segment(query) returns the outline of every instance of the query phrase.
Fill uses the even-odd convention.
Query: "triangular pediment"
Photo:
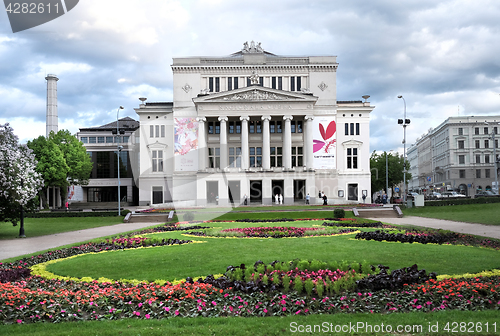
[[[202,103],[243,102],[316,102],[318,98],[309,93],[304,93],[292,92],[269,88],[256,85],[223,92],[201,95],[193,99],[195,104]]]

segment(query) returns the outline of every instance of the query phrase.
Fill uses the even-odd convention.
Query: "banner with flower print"
[[[313,161],[315,169],[336,169],[336,137],[337,137],[335,116],[316,116],[313,122],[313,155],[314,159]]]
[[[175,167],[176,171],[198,171],[198,156],[197,152],[198,146],[198,123],[195,118],[174,118],[174,145]]]

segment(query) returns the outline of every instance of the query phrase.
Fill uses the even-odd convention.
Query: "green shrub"
[[[309,296],[311,296],[312,292],[313,288],[314,290],[314,284],[313,282],[309,277],[305,282],[304,286],[307,294]]]
[[[324,286],[322,281],[320,279],[318,282],[317,280],[316,286],[316,290],[318,297],[322,298],[324,291]]]
[[[303,284],[302,280],[300,276],[296,276],[293,281],[294,283],[294,289],[299,295],[302,291],[303,289]]]
[[[338,209],[334,209],[333,214],[334,219],[346,218],[345,217],[345,213],[344,209],[342,209],[336,208]]]
[[[283,277],[283,282],[284,292],[287,293],[289,292],[290,284],[290,278],[289,276],[285,274]]]

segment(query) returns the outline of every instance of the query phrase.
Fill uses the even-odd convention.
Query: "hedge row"
[[[73,212],[70,211],[66,212],[41,212],[25,213],[24,218],[52,218],[73,217],[107,217],[118,216],[118,211],[103,211],[81,212]],[[120,215],[125,216],[131,211],[127,210],[122,210]]]
[[[453,205],[476,204],[499,203],[500,203],[500,196],[492,197],[467,198],[460,198],[444,199],[429,201],[425,201],[425,206],[444,206]]]

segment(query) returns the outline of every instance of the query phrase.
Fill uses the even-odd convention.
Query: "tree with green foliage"
[[[387,157],[388,177],[388,186],[392,189],[397,185],[403,182],[404,178],[403,174],[404,166],[404,159],[402,155],[384,152],[379,155],[374,150],[370,158],[371,180],[371,187],[373,192],[386,189],[386,159]],[[411,178],[411,174],[407,172],[406,177],[407,183]],[[407,171],[410,168],[408,160],[407,162]]]
[[[28,143],[28,146],[33,149],[37,158],[42,164],[37,167],[37,171],[48,179],[44,187],[52,186],[59,187],[61,191],[61,204],[65,204],[67,197],[67,187],[70,185],[87,185],[89,180],[92,169],[92,163],[90,157],[82,143],[73,135],[67,130],[61,130],[56,133],[51,132],[48,138],[40,137]]]
[[[38,162],[36,169],[36,171],[42,175],[45,182],[42,191],[39,193],[44,207],[48,209],[47,190],[48,187],[59,187],[63,190],[68,185],[67,178],[69,168],[62,152],[58,146],[52,141],[44,136],[40,136],[37,138],[28,142],[28,147],[32,149]]]
[[[0,125],[0,222],[9,221],[15,226],[21,217],[21,207],[27,210],[36,208],[36,195],[44,183],[42,178],[36,169],[37,162],[33,153],[27,146],[18,144],[18,137],[14,135],[13,130],[8,124]]]

